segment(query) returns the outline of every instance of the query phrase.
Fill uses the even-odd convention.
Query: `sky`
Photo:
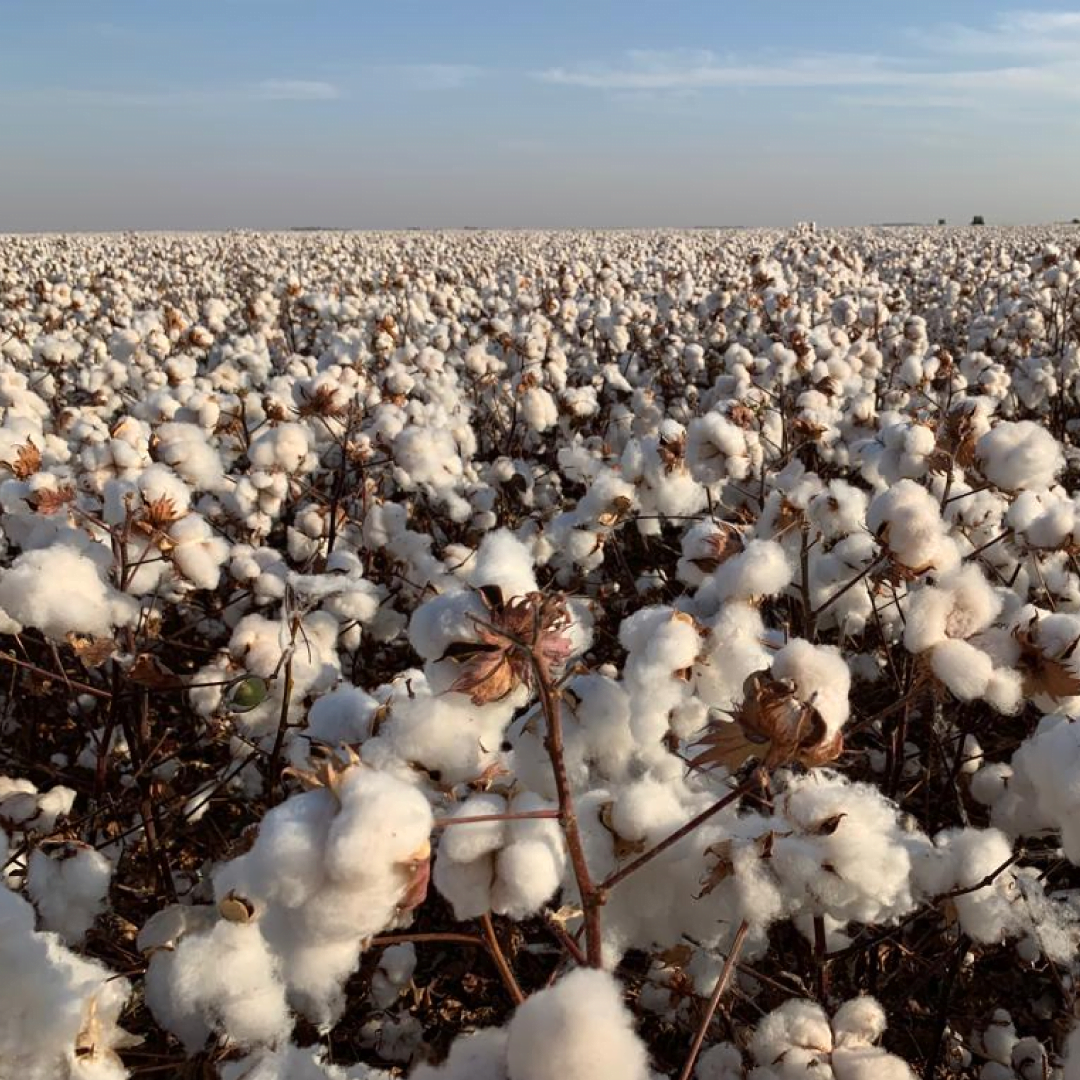
[[[936,220],[1035,223],[1080,217],[1080,1],[1001,9],[986,0],[771,0],[756,4],[713,0],[207,0],[0,0],[0,231],[334,227],[349,228],[753,226],[814,220],[824,225]]]

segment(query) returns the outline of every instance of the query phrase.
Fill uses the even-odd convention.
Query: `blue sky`
[[[827,224],[933,219],[1037,222],[1080,215],[1080,2],[1006,8],[975,2],[780,0],[757,4],[701,0],[576,0],[526,4],[491,0],[353,0],[139,0],[0,0],[0,231],[251,227],[624,226],[788,223],[809,218]]]

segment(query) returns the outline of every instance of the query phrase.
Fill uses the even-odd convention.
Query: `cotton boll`
[[[254,469],[270,470],[276,468],[282,469],[286,472],[294,472],[300,469],[309,453],[309,439],[307,429],[300,423],[285,423],[261,432],[252,442],[248,452],[249,461]]]
[[[976,457],[983,472],[989,482],[1005,491],[1032,490],[1049,487],[1064,466],[1064,460],[1060,444],[1042,425],[1025,419],[1018,422],[1000,421],[976,443]]]
[[[502,590],[504,598],[520,596],[536,591],[537,585],[533,569],[532,558],[527,548],[509,530],[499,530],[486,536],[480,546],[470,577],[473,587],[496,586]]]
[[[43,929],[55,931],[69,944],[79,944],[97,916],[105,909],[113,867],[106,857],[92,848],[71,841],[47,851],[39,847],[30,856],[27,875],[27,892],[37,908]]]
[[[63,641],[68,632],[75,631],[97,637],[109,636],[117,625],[125,625],[135,617],[136,607],[130,599],[122,596],[105,583],[93,561],[86,555],[67,545],[59,544],[44,549],[22,552],[0,578],[0,607],[23,625],[37,628],[54,641]]]
[[[933,672],[960,701],[969,701],[986,695],[993,673],[993,662],[991,657],[966,641],[949,639],[941,642],[934,647],[931,653],[931,664]]]
[[[423,1064],[414,1069],[409,1080],[510,1080],[507,1071],[507,1050],[508,1034],[504,1029],[486,1028],[460,1036],[453,1042],[447,1059],[439,1066]]]
[[[803,639],[793,639],[775,654],[772,665],[773,678],[790,681],[794,686],[797,699],[816,708],[825,724],[829,734],[835,734],[847,721],[849,714],[850,671],[839,649],[834,646],[814,645]]]
[[[794,1049],[802,1052],[797,1055],[804,1070],[815,1061],[826,1061],[832,1049],[833,1039],[827,1016],[820,1006],[809,1001],[794,999],[788,1001],[762,1019],[757,1026],[750,1044],[750,1052],[759,1065],[769,1067],[782,1059],[788,1062]]]
[[[128,998],[131,986],[97,961],[86,959],[68,950],[54,934],[35,931],[33,907],[14,892],[0,884],[0,965],[5,973],[0,992],[0,1060],[7,1076],[28,1080],[55,1080],[64,1077],[104,1080],[121,1080],[128,1075],[115,1051],[133,1041],[118,1025],[118,1017]]]
[[[748,543],[743,551],[724,562],[714,574],[716,593],[721,600],[752,601],[779,594],[789,585],[792,579],[792,571],[782,546],[772,540],[753,540]]]
[[[990,585],[978,564],[969,564],[962,569],[930,586],[925,585],[915,590],[909,598],[905,618],[904,644],[910,652],[920,652],[945,638],[966,639],[988,628],[1002,608],[1002,600]]]
[[[156,952],[151,956],[145,980],[145,1000],[157,1022],[181,1039],[190,1054],[199,1051],[213,1030],[220,1030],[242,1048],[274,1043],[287,1038],[292,1026],[278,965],[257,926],[220,921],[211,930],[182,936],[172,952]]]
[[[507,1046],[508,1080],[649,1080],[648,1058],[644,1045],[633,1031],[631,1015],[624,1005],[620,985],[610,974],[594,969],[579,969],[566,975],[550,988],[536,993],[519,1006],[509,1026]]]
[[[389,946],[383,950],[378,967],[372,979],[372,997],[378,1007],[389,1008],[411,981],[417,962],[416,948],[412,943],[407,943]]]
[[[741,1053],[732,1043],[718,1043],[704,1050],[698,1060],[694,1074],[695,1080],[744,1080],[745,1074]]]

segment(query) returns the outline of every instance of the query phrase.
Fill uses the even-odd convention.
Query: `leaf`
[[[91,636],[83,636],[72,633],[67,635],[67,639],[78,659],[89,668],[98,668],[117,653],[117,643],[112,638],[95,638]]]
[[[729,839],[710,846],[705,851],[705,856],[715,856],[716,861],[701,880],[701,889],[696,898],[708,895],[734,872],[733,857],[733,841]]]
[[[74,487],[70,485],[63,485],[55,489],[43,488],[33,493],[28,500],[35,512],[47,516],[56,513],[74,501],[76,493]]]
[[[128,678],[133,682],[150,689],[177,689],[186,686],[185,680],[173,672],[156,657],[148,653],[140,653],[126,672]]]
[[[41,464],[41,452],[28,436],[25,442],[18,447],[14,462],[9,463],[13,473],[17,479],[25,480],[39,471]]]

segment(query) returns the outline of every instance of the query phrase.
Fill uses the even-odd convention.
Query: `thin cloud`
[[[322,81],[269,79],[261,81],[254,88],[254,96],[260,100],[273,101],[290,101],[299,102],[335,100],[341,96],[337,87],[329,82]]]
[[[621,94],[682,94],[729,89],[765,89],[902,90],[916,100],[935,101],[947,96],[958,105],[966,94],[1021,94],[1037,97],[1080,99],[1080,12],[1017,11],[998,16],[987,30],[955,26],[939,29],[936,34],[912,33],[908,40],[922,48],[923,55],[892,56],[858,53],[771,53],[755,60],[719,56],[707,50],[629,51],[618,63],[552,67],[534,74],[537,79],[548,84]],[[972,66],[972,58],[982,55],[1012,62]]]

